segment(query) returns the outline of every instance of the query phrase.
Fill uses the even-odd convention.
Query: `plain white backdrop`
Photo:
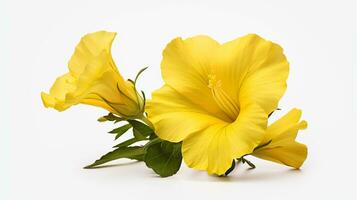
[[[357,139],[354,96],[357,90],[353,86],[356,51],[356,4],[352,1],[239,1],[161,1],[157,0],[143,1],[78,1],[68,0],[56,1],[36,0],[30,1],[0,0],[0,92],[0,200],[124,199],[311,199],[357,199],[356,153]],[[40,91],[48,91],[56,77],[67,71],[67,63],[81,35],[98,30],[116,31],[118,35],[113,46],[113,56],[122,74],[127,78],[133,78],[138,70],[149,65],[138,86],[148,94],[162,84],[159,66],[163,47],[176,36],[188,37],[198,34],[207,34],[221,42],[231,40],[248,33],[256,33],[281,45],[284,49],[290,63],[290,74],[288,82],[288,89],[279,106],[283,110],[276,113],[275,119],[286,113],[290,108],[297,107],[303,109],[303,118],[309,122],[309,128],[301,132],[298,139],[309,146],[309,157],[299,172],[273,163],[252,159],[258,167],[254,170],[246,170],[246,166],[234,171],[228,179],[209,176],[205,173],[188,169],[184,164],[177,175],[167,178],[159,178],[142,163],[137,163],[127,160],[113,162],[111,167],[89,170],[81,169],[109,150],[114,143],[112,135],[105,133],[115,127],[111,124],[101,124],[95,120],[107,112],[98,108],[86,106],[76,106],[62,113],[44,108],[40,98]]]

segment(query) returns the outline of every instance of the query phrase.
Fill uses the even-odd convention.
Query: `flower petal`
[[[286,165],[297,169],[301,167],[305,160],[306,160],[308,152],[306,145],[293,141],[289,143],[287,143],[283,146],[272,148],[265,148],[252,154],[253,155],[259,158]]]
[[[86,68],[87,65],[94,59],[104,52],[111,55],[111,47],[116,34],[115,32],[100,31],[88,34],[82,37],[80,41],[76,47],[74,52],[68,64],[69,70],[74,77],[78,78]],[[117,71],[112,57],[110,56],[109,59],[110,64],[113,68],[113,70]]]
[[[245,155],[250,153],[259,145],[261,140],[262,140],[266,130],[267,126],[267,116],[262,108],[256,104],[251,104],[246,107],[242,109],[238,117],[235,122],[229,125],[226,132],[231,134],[227,134],[231,143],[234,157],[239,158]]]
[[[213,59],[213,66],[220,66],[214,68],[212,73],[215,74],[217,79],[222,81],[221,85],[223,89],[235,102],[239,102],[239,107],[252,103],[258,103],[266,112],[268,114],[276,109],[279,100],[285,91],[286,87],[286,80],[288,76],[289,69],[289,65],[280,46],[264,39],[254,34],[250,34],[223,44],[216,52]]]
[[[219,45],[216,41],[207,36],[198,36],[182,40],[181,38],[177,38],[171,41],[166,47],[163,52],[163,58],[161,64],[162,76],[166,84],[168,85],[182,95],[186,97],[187,100],[201,107],[201,109],[207,110],[212,113],[223,113],[218,115],[224,116],[223,120],[229,120],[220,109],[215,102],[211,94],[211,90],[208,86],[209,78],[208,78],[210,67],[210,59]]]
[[[220,175],[224,174],[231,165],[233,159],[239,158],[244,155],[251,153],[259,143],[263,136],[266,127],[267,117],[264,110],[262,110],[258,105],[250,105],[243,110],[235,122],[231,124],[225,123],[217,124],[210,126],[206,129],[192,134],[183,140],[182,149],[183,157],[185,162],[189,167],[200,170],[206,170],[211,174],[216,174]]]
[[[57,78],[55,82],[51,88],[49,94],[42,92],[41,95],[42,101],[44,105],[46,108],[51,107],[52,107],[60,111],[62,111],[66,109],[72,105],[70,105],[65,103],[66,94],[74,91],[76,87],[74,78],[71,74],[67,73]]]
[[[148,101],[145,109],[148,114],[149,119],[154,125],[156,134],[161,138],[168,141],[173,142],[179,142],[186,138],[190,134],[201,130],[213,124],[220,123],[224,123],[223,121],[194,104],[168,85],[164,85],[163,87],[152,93],[153,99]]]
[[[279,141],[279,142],[285,139],[287,139],[291,141],[295,140],[298,130],[307,128],[307,122],[303,120],[299,123],[300,118],[302,113],[300,109],[295,108],[291,110],[288,113],[272,124],[268,126],[266,133],[264,134],[264,138],[261,142],[261,145],[268,143],[270,140],[274,140],[273,141],[270,145],[270,146],[275,144],[275,143]]]
[[[223,131],[225,124],[218,124],[209,127],[203,131],[192,134],[183,141],[182,146],[182,150],[183,158],[186,164],[191,168],[199,170],[207,170],[209,174],[216,174],[221,175],[225,173],[231,165],[234,158],[232,154],[232,148]]]
[[[98,93],[102,96],[105,96],[107,100],[112,101],[118,102],[120,98],[120,94],[117,90],[117,83],[121,80],[120,82],[124,82],[122,77],[115,71],[113,71],[110,65],[110,56],[106,52],[102,52],[102,53],[90,60],[78,78],[77,87],[75,91],[71,96],[73,96],[78,99],[82,99],[87,95],[94,92]]]

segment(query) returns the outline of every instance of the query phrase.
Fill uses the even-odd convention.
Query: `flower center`
[[[212,74],[208,75],[208,86],[211,90],[211,92],[215,101],[219,107],[227,116],[230,120],[235,121],[239,113],[239,108],[236,102],[223,90],[222,86],[222,82],[221,80],[217,80],[216,75]]]

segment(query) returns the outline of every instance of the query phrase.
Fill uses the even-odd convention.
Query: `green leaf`
[[[154,144],[163,142],[163,140],[157,137],[152,139],[150,137],[149,142],[147,142],[144,146],[146,149],[150,147],[151,145],[155,145]]]
[[[136,155],[134,155],[127,158],[135,160],[140,161],[144,161],[144,157],[145,153],[144,154]]]
[[[113,147],[113,148],[117,148],[126,147],[130,145],[140,141],[147,140],[146,138],[140,139],[134,138],[130,138],[132,139],[129,139],[118,144],[114,146]]]
[[[99,165],[101,165],[110,161],[111,161],[122,158],[126,158],[138,160],[142,159],[145,154],[145,150],[144,147],[138,146],[132,146],[134,147],[129,147],[119,148],[104,155],[99,159],[94,162],[94,163],[89,165],[85,167],[86,169],[93,168]]]
[[[154,131],[154,133],[150,135],[149,139],[152,140],[158,138],[158,137],[155,133]]]
[[[143,135],[136,129],[133,129],[133,134],[136,139],[144,139],[147,137]]]
[[[234,159],[233,159],[231,167],[225,172],[225,176],[228,176],[234,169],[236,165],[236,163]]]
[[[167,141],[163,141],[158,143],[152,143],[154,144],[148,146],[144,158],[144,160],[147,166],[153,169],[156,173],[162,177],[167,177],[176,174],[179,169],[181,165],[182,160],[181,149],[181,143],[172,143]]]
[[[150,127],[143,123],[136,120],[128,120],[128,122],[132,125],[133,129],[134,136],[139,139],[146,138],[146,137],[151,135],[155,133],[154,132]]]
[[[131,128],[132,126],[131,124],[128,124],[124,125],[115,129],[114,129],[108,133],[115,134],[116,134],[115,139],[115,140],[117,139]]]

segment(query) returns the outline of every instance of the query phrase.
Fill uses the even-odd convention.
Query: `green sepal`
[[[99,120],[96,120],[100,122],[113,121],[114,123],[118,123],[117,122],[125,120],[125,119],[122,118],[114,115],[113,113],[108,113],[108,115],[103,116],[97,119]]]
[[[180,168],[182,161],[181,147],[181,143],[173,143],[166,141],[163,141],[159,142],[154,142],[146,147],[146,153],[144,157],[145,162],[148,167],[153,169],[156,173],[162,177],[166,177],[171,176],[177,173],[177,172]]]
[[[139,77],[148,67],[144,67],[146,68],[141,69],[137,74],[134,81],[134,83],[135,85]]]
[[[131,124],[128,124],[124,125],[120,127],[116,128],[109,132],[108,133],[112,134],[116,134],[115,139],[115,140],[117,139],[131,128],[132,126]]]
[[[282,109],[278,108],[276,109],[270,113],[269,112],[268,119],[276,110],[280,110]]]
[[[273,141],[271,140],[270,140],[266,143],[261,145],[254,148],[253,152],[264,147],[268,145]]]
[[[154,132],[150,127],[143,123],[139,121],[135,120],[128,120],[128,122],[132,125],[133,129],[133,133],[135,138],[140,139],[146,138],[147,137],[153,134]]]
[[[93,168],[97,166],[117,159],[124,158],[132,159],[137,160],[143,160],[143,156],[145,155],[145,151],[144,147],[140,146],[135,146],[131,147],[125,147],[116,149],[104,155],[93,163],[83,168],[88,169]]]
[[[226,171],[224,175],[227,176],[235,169],[236,163],[234,159],[232,160],[232,164],[230,168]]]
[[[104,122],[109,121],[103,116],[99,118],[96,120],[99,122]]]
[[[244,157],[243,155],[242,157],[237,160],[242,162],[242,164],[243,164],[247,163],[250,167],[250,169],[255,169],[256,167],[254,164],[245,158]]]

